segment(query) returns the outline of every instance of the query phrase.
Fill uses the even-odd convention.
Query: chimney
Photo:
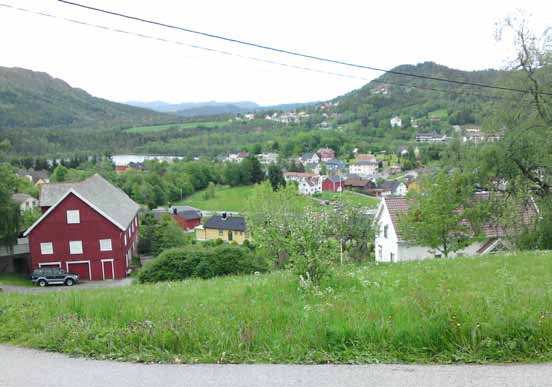
[[[227,214],[228,213],[224,212],[222,214],[222,220],[226,220],[227,218]]]
[[[177,207],[173,208],[173,214],[176,215],[177,215],[177,208],[175,208]]]

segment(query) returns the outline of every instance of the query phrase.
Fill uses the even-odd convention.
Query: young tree
[[[268,173],[268,178],[272,187],[273,191],[277,191],[280,187],[284,187],[286,186],[286,182],[283,175],[281,168],[276,165],[273,164],[269,166]]]
[[[68,169],[62,164],[59,164],[54,170],[50,178],[51,182],[65,182],[67,178],[68,173]]]
[[[440,172],[434,176],[428,177],[422,181],[419,192],[409,192],[408,199],[410,204],[407,214],[399,219],[402,236],[408,241],[437,250],[446,258],[451,253],[458,251],[472,243],[474,239],[481,236],[480,225],[486,218],[485,207],[483,203],[473,199],[474,188],[465,176],[457,172],[448,173]]]
[[[170,214],[163,214],[156,226],[154,232],[154,238],[151,244],[151,248],[153,255],[157,255],[163,251],[170,248],[186,245],[188,241],[179,224],[174,220]]]
[[[251,183],[256,184],[261,182],[266,179],[265,178],[265,173],[259,160],[253,155],[250,156],[251,164]]]
[[[15,191],[17,182],[17,178],[11,166],[6,163],[0,163],[0,246],[11,248],[16,241],[20,230],[20,225],[21,219],[19,206],[12,200],[12,196]]]

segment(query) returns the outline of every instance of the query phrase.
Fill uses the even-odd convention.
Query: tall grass
[[[552,253],[524,253],[523,254],[381,265],[349,266],[340,269],[317,289],[303,289],[289,272],[280,272],[264,275],[166,283],[99,290],[86,290],[27,296],[6,294],[0,296],[0,341],[93,357],[152,362],[283,362],[288,363],[449,362],[543,361],[552,359]]]

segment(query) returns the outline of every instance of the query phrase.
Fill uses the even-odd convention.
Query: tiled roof
[[[29,199],[34,199],[32,196],[24,193],[16,193],[12,195],[12,200],[13,200],[18,203],[21,203]]]

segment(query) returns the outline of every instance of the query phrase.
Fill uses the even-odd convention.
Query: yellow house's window
[[[221,236],[223,236],[223,230],[221,229],[218,230],[218,235]]]

